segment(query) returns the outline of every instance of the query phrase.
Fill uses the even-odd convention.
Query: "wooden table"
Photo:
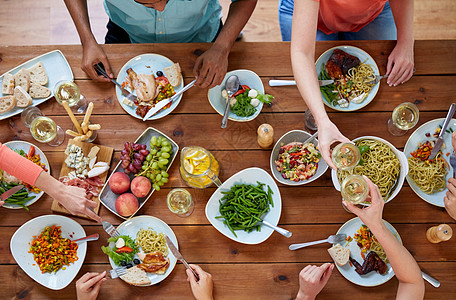
[[[262,78],[266,92],[276,96],[273,107],[265,107],[260,115],[253,121],[246,123],[229,122],[227,129],[220,129],[221,117],[209,106],[206,89],[193,88],[184,95],[183,100],[172,114],[156,121],[144,122],[127,115],[118,103],[113,84],[95,84],[80,68],[82,48],[78,46],[54,46],[0,47],[0,74],[40,54],[59,48],[68,60],[83,94],[96,105],[92,122],[103,124],[95,143],[114,147],[116,151],[111,166],[117,165],[124,141],[133,141],[147,126],[155,127],[175,140],[180,146],[199,145],[211,151],[221,164],[221,181],[245,168],[257,166],[270,172],[269,163],[270,150],[261,150],[256,141],[256,128],[263,123],[270,123],[275,129],[275,140],[291,129],[304,129],[304,111],[307,107],[295,87],[268,87],[268,79],[288,79],[292,77],[289,43],[236,43],[230,55],[229,69],[251,69]],[[197,203],[193,214],[187,218],[179,218],[170,212],[164,202],[170,188],[187,187],[179,175],[177,160],[170,169],[170,182],[160,192],[156,192],[139,214],[159,217],[171,226],[178,238],[180,249],[189,262],[199,264],[213,275],[216,299],[293,299],[298,291],[298,274],[306,264],[320,264],[331,260],[326,250],[330,244],[316,246],[298,251],[288,251],[288,244],[320,239],[335,233],[343,223],[354,217],[340,206],[340,194],[332,187],[329,171],[316,181],[301,187],[280,186],[283,203],[280,225],[293,232],[293,238],[287,239],[276,233],[260,245],[243,245],[226,238],[210,225],[204,214],[205,204],[216,188],[212,187],[203,190],[189,189]],[[398,87],[389,87],[383,80],[375,100],[364,109],[351,113],[341,113],[327,108],[330,117],[348,138],[371,135],[386,139],[399,148],[403,148],[409,135],[394,137],[388,133],[386,123],[394,107],[405,101],[415,102],[421,111],[419,125],[436,118],[444,117],[456,93],[456,85],[451,83],[456,77],[456,41],[417,41],[415,45],[416,74],[410,81]],[[439,280],[442,286],[437,289],[426,283],[426,299],[454,299],[456,295],[456,238],[444,243],[432,244],[425,239],[426,228],[442,223],[449,223],[456,230],[455,223],[443,209],[423,202],[406,183],[399,195],[385,207],[384,218],[393,224],[422,269]],[[30,207],[30,211],[3,209],[0,224],[0,265],[2,298],[53,299],[75,298],[75,282],[60,292],[47,289],[33,281],[16,264],[10,252],[8,242],[17,228],[32,218],[50,213],[51,199],[46,196]],[[160,53],[181,64],[186,83],[192,80],[192,67],[197,56],[208,48],[210,44],[144,44],[140,45],[104,45],[104,49],[116,74],[127,60],[137,55],[145,53]],[[191,293],[183,266],[179,263],[169,277],[158,285],[147,288],[132,287],[119,280],[109,280],[103,285],[99,299],[153,298],[158,299],[191,299]],[[396,293],[398,282],[395,278],[383,285],[371,288],[360,287],[349,282],[336,271],[319,296],[323,299],[347,298],[392,299]],[[84,227],[87,234],[100,233],[100,241],[89,243],[85,263],[77,278],[89,271],[101,272],[110,268],[107,258],[100,249],[107,237],[101,226],[90,221],[76,218]],[[332,46],[347,44],[358,46],[371,54],[384,74],[388,55],[394,47],[394,42],[385,41],[317,42],[316,57]],[[0,122],[0,141],[24,140],[36,143],[17,116]],[[52,99],[39,106],[46,115],[50,116],[65,129],[71,128],[71,123],[63,108]],[[64,157],[65,144],[56,148],[40,144],[49,159],[53,175],[58,176]],[[117,225],[123,221],[102,207],[100,214],[105,220]]]

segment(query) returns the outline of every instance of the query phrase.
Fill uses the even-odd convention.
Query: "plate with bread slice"
[[[339,272],[348,280],[353,283],[362,286],[371,287],[378,286],[387,282],[394,276],[394,272],[383,249],[367,226],[363,224],[360,218],[356,217],[343,224],[336,234],[347,234],[347,240],[332,246],[328,251],[330,255],[333,259]],[[402,241],[396,229],[387,221],[383,220],[385,225],[396,237],[402,245]],[[364,245],[362,248],[358,245]]]
[[[73,80],[73,74],[71,68],[63,54],[60,50],[55,50],[41,55],[26,62],[12,69],[0,76],[0,121],[20,113],[28,106],[36,106],[46,101],[52,97],[55,84],[59,81],[64,80]]]
[[[179,64],[162,55],[149,53],[137,56],[129,60],[121,69],[118,74],[117,81],[120,84],[129,92],[137,97],[136,100],[123,96],[120,87],[116,86],[116,95],[119,102],[122,107],[127,113],[136,118],[142,119],[153,106],[162,100],[168,99],[183,88],[183,80]],[[147,120],[152,120],[161,118],[172,112],[179,104],[183,96],[181,95],[171,103],[167,105]]]

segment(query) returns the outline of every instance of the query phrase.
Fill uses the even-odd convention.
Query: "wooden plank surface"
[[[342,209],[340,193],[333,188],[329,169],[322,177],[307,185],[298,187],[279,185],[283,203],[280,225],[293,232],[293,237],[288,240],[275,232],[265,243],[256,246],[239,244],[224,236],[211,226],[205,215],[205,206],[216,187],[201,190],[188,188],[179,175],[177,160],[169,170],[169,183],[152,197],[138,214],[156,216],[168,223],[176,234],[182,252],[189,262],[199,264],[214,276],[216,299],[293,299],[298,291],[298,272],[307,264],[320,264],[330,260],[326,250],[330,245],[324,244],[297,251],[288,251],[288,244],[320,239],[336,232],[342,224],[355,216]],[[208,102],[206,89],[193,88],[184,95],[184,99],[175,111],[165,118],[145,123],[126,114],[118,103],[113,85],[93,82],[80,70],[81,46],[48,46],[0,47],[0,74],[35,56],[56,48],[60,48],[68,59],[83,94],[99,108],[94,111],[91,121],[103,125],[94,143],[114,148],[111,170],[117,163],[125,141],[133,141],[150,125],[172,138],[180,146],[199,145],[209,150],[219,161],[221,168],[220,180],[224,181],[237,172],[256,165],[270,173],[270,150],[260,149],[256,141],[256,128],[264,122],[274,126],[274,141],[291,129],[304,129],[304,111],[306,107],[296,87],[268,87],[269,79],[289,79],[293,77],[289,57],[289,43],[237,43],[230,57],[230,70],[241,68],[252,69],[260,75],[266,91],[276,97],[274,105],[264,108],[261,114],[253,121],[246,123],[229,122],[226,130],[220,129],[221,116],[214,111]],[[398,87],[389,87],[383,81],[374,101],[358,112],[342,113],[327,108],[330,118],[348,138],[371,135],[386,139],[402,150],[410,134],[397,138],[388,133],[386,124],[394,107],[405,101],[414,102],[421,109],[418,126],[434,119],[444,117],[456,91],[456,86],[449,84],[456,74],[456,41],[417,41],[415,47],[415,59],[417,71],[410,81]],[[430,244],[425,237],[426,228],[445,222],[456,229],[456,223],[443,209],[422,201],[405,182],[401,192],[385,206],[384,218],[395,227],[423,270],[441,281],[442,285],[438,290],[426,284],[426,299],[453,299],[456,292],[454,281],[456,262],[455,239],[439,244]],[[75,297],[74,282],[61,292],[49,290],[35,283],[15,263],[7,243],[0,250],[0,272],[9,275],[0,285],[5,298],[50,299],[66,299]],[[166,299],[188,299],[192,297],[183,266],[179,263],[171,275],[159,285],[145,289],[129,286],[118,280],[109,280],[103,285],[99,299],[153,298]],[[198,54],[207,49],[208,44],[154,45],[120,45],[104,46],[116,73],[131,57],[148,52],[161,53],[180,63],[183,68],[186,82],[191,81],[193,64]],[[375,288],[363,288],[350,283],[335,270],[329,282],[320,295],[321,299],[347,298],[392,299],[397,291],[397,279]],[[27,211],[19,210],[5,210],[0,223],[0,239],[8,241],[19,226],[35,217],[51,213],[52,198],[45,195]],[[107,258],[99,248],[106,243],[107,236],[101,226],[90,220],[75,218],[89,234],[100,233],[100,240],[89,244],[85,263],[77,278],[87,271],[101,271],[110,269]],[[189,218],[180,218],[170,212],[166,204],[166,195],[173,187],[187,187],[196,203],[194,213]],[[0,142],[19,139],[34,142],[29,132],[18,116],[0,121]],[[395,43],[382,41],[366,42],[351,42],[370,53],[384,72],[388,54]],[[40,106],[44,114],[55,120],[64,130],[71,129],[72,125],[64,110],[53,98]],[[66,143],[58,147],[39,145],[49,159],[53,176],[57,177],[64,160]],[[99,214],[105,220],[117,225],[124,221],[101,206]],[[317,44],[316,57],[330,47],[343,43],[323,42]]]

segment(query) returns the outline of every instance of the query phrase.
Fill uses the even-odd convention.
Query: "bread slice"
[[[2,93],[5,94],[11,95],[14,91],[15,83],[14,77],[12,74],[8,73],[6,73],[3,78],[2,89]]]
[[[139,285],[146,285],[151,284],[151,282],[147,275],[145,271],[141,269],[136,266],[135,266],[128,269],[126,274],[120,277],[124,280],[124,281],[132,285],[138,286]]]
[[[176,63],[172,65],[172,66],[164,68],[163,73],[164,71],[164,74],[167,78],[172,86],[178,86],[181,82],[182,77],[181,72],[180,64]]]
[[[51,95],[51,90],[46,87],[43,86],[32,82],[29,91],[29,93],[32,98],[45,98]]]
[[[14,75],[15,83],[16,88],[18,86],[22,87],[27,93],[30,87],[30,72],[23,68],[21,70]]]
[[[17,101],[16,106],[23,108],[28,106],[32,104],[32,97],[20,86],[16,86],[14,90],[14,97],[16,100]]]
[[[12,96],[5,96],[0,98],[0,114],[3,113],[5,113],[13,109],[16,105],[16,99]]]
[[[27,70],[30,72],[30,81],[37,84],[42,85],[46,85],[48,82],[48,77],[44,67],[41,61],[36,64]]]
[[[328,251],[333,260],[335,261],[337,265],[342,266],[348,263],[350,255],[350,250],[347,248],[343,247],[339,244],[337,244],[332,247],[328,249]]]

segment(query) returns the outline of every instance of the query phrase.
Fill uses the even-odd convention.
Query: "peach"
[[[131,183],[131,190],[132,192],[136,197],[141,198],[147,196],[147,195],[151,189],[151,183],[149,179],[143,176],[138,176],[133,179]]]
[[[117,198],[115,204],[115,208],[118,214],[122,216],[127,217],[135,213],[139,207],[139,203],[137,199],[133,194],[129,193],[124,193]]]
[[[122,194],[128,191],[130,187],[130,179],[125,173],[121,172],[117,172],[113,174],[112,175],[109,180],[109,185],[112,192],[116,194]]]

